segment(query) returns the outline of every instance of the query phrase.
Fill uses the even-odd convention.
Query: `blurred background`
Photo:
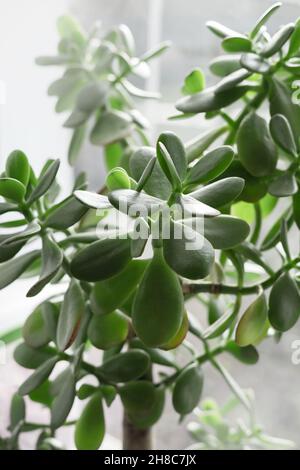
[[[209,61],[219,52],[219,41],[205,28],[205,21],[213,19],[241,31],[247,31],[264,10],[275,2],[268,0],[211,0],[207,3],[196,0],[83,0],[0,0],[0,157],[2,165],[9,152],[16,148],[24,150],[38,171],[48,157],[62,158],[60,177],[65,193],[70,189],[74,176],[74,170],[67,165],[66,156],[69,139],[69,130],[62,128],[66,116],[55,114],[53,99],[47,96],[48,84],[61,74],[55,67],[40,68],[33,62],[36,56],[54,53],[57,42],[55,23],[58,16],[65,13],[72,13],[87,28],[91,27],[95,20],[101,20],[104,29],[123,22],[130,27],[136,39],[138,53],[143,52],[163,40],[172,40],[173,46],[163,57],[152,63],[152,75],[144,85],[148,90],[159,91],[162,95],[162,101],[143,104],[141,108],[152,124],[153,139],[164,129],[175,130],[183,140],[187,140],[206,128],[208,124],[199,117],[170,124],[166,118],[175,112],[173,103],[178,99],[184,78],[192,68],[200,66],[206,74],[208,84],[213,83],[208,68]],[[292,439],[300,449],[299,431],[300,421],[300,365],[293,365],[291,359],[293,340],[300,339],[300,324],[283,336],[279,344],[269,340],[259,347],[260,361],[256,366],[243,366],[228,357],[223,357],[223,362],[243,387],[255,389],[258,419],[271,434]],[[1,324],[0,333],[21,324],[33,307],[43,299],[43,293],[33,299],[26,299],[25,294],[29,286],[26,280],[10,286],[0,293]],[[157,426],[156,435],[156,447],[164,449],[182,449],[192,441],[186,431],[187,420],[179,424],[168,402],[167,412]],[[0,365],[0,432],[6,428],[9,398],[28,373],[14,365],[10,349],[7,353],[6,364]],[[85,168],[90,175],[91,189],[100,186],[104,178],[104,168],[99,148],[86,143],[75,171]],[[270,20],[271,32],[280,25],[294,20],[300,15],[300,0],[284,0],[280,12]],[[206,373],[204,396],[211,395],[222,403],[231,395],[227,387],[210,368]],[[108,419],[108,430],[111,436],[104,445],[116,449],[121,432],[121,411],[118,403],[110,409]],[[42,420],[48,413],[32,404],[32,420]],[[70,449],[73,445],[71,431],[65,429],[63,439]],[[32,444],[28,436],[23,446],[29,449]]]

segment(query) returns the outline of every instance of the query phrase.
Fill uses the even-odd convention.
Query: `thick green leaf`
[[[69,366],[64,375],[64,380],[60,389],[52,404],[51,409],[51,428],[56,429],[63,425],[67,418],[69,414],[73,404],[76,395],[75,384],[76,382],[72,366]]]
[[[202,157],[190,170],[186,179],[185,184],[188,185],[198,184],[207,182],[215,178],[224,172],[233,160],[234,154],[232,147],[228,146],[221,146],[209,152]]]
[[[241,68],[240,59],[241,58],[240,54],[229,54],[227,55],[222,55],[214,59],[210,62],[210,66],[209,66],[212,73],[217,76],[222,77],[226,76],[232,73]]]
[[[26,188],[29,181],[30,173],[30,166],[26,155],[20,150],[16,150],[11,152],[7,159],[6,164],[6,176],[17,180],[21,182]]]
[[[184,216],[207,217],[214,217],[219,215],[221,213],[217,210],[195,199],[189,195],[183,195],[179,197],[179,202],[181,206],[184,211]]]
[[[184,81],[183,92],[190,95],[201,91],[205,88],[205,77],[201,69],[199,68],[195,68],[197,69],[192,70],[186,77]]]
[[[174,163],[167,149],[162,143],[158,141],[157,146],[157,157],[160,165],[164,173],[167,177],[171,184],[174,190],[180,191],[181,187],[181,180]]]
[[[215,249],[226,249],[231,248],[237,245],[246,239],[249,233],[250,229],[249,225],[245,221],[235,217],[227,215],[221,215],[215,218],[206,218],[204,221],[204,236],[208,239]]]
[[[84,216],[88,209],[79,202],[74,196],[70,196],[58,204],[52,207],[47,211],[46,216],[45,222],[48,227],[54,228],[58,230],[65,230],[72,226],[80,220]]]
[[[260,56],[254,53],[246,53],[242,55],[240,60],[241,66],[254,73],[265,74],[269,73],[271,66],[271,64],[270,64]]]
[[[111,205],[106,196],[101,195],[87,191],[79,190],[74,191],[74,196],[83,204],[91,208],[98,209],[106,209],[111,208]]]
[[[125,315],[118,311],[114,311],[105,315],[101,315],[93,316],[89,324],[88,331],[88,337],[94,346],[99,349],[107,350],[112,348],[120,344],[124,343],[128,335],[129,327],[129,323],[128,319]]]
[[[214,21],[209,21],[205,23],[207,24],[206,25],[210,31],[211,31],[216,35],[221,38],[224,38],[228,36],[232,36],[239,35],[237,32],[229,28],[218,22]]]
[[[95,242],[84,248],[76,254],[71,263],[71,273],[78,279],[93,282],[100,281],[111,277],[119,273],[127,264],[130,260],[130,238],[106,238]]]
[[[51,280],[56,275],[62,264],[63,260],[63,253],[59,247],[49,236],[45,235],[43,238],[42,251],[42,268],[39,279],[29,290],[27,293],[27,297],[32,297],[38,294]]]
[[[223,78],[215,87],[216,93],[225,92],[223,91],[229,90],[233,88],[237,85],[251,76],[251,72],[250,71],[243,68],[240,69],[235,71]]]
[[[176,370],[177,366],[172,355],[170,352],[157,349],[147,348],[142,342],[142,341],[137,338],[133,338],[130,342],[131,349],[132,348],[142,349],[146,351],[150,358],[152,363],[162,365],[168,367],[175,368]]]
[[[296,55],[299,51],[300,47],[300,19],[298,19],[295,24],[295,29],[290,38],[288,53],[288,57],[292,57]]]
[[[297,156],[297,149],[295,141],[291,127],[287,119],[284,115],[276,114],[271,117],[270,123],[270,131],[273,138],[277,145],[290,155],[294,157]]]
[[[298,139],[300,131],[300,119],[299,106],[293,103],[291,98],[292,92],[287,85],[276,78],[272,78],[269,102],[270,100],[270,112],[271,116],[278,114],[284,115],[288,121],[292,129],[294,137],[298,149]]]
[[[42,173],[37,182],[37,184],[30,195],[27,201],[28,204],[32,204],[34,202],[46,193],[54,181],[59,168],[60,162],[59,160],[51,161],[44,173]]]
[[[33,348],[39,348],[48,344],[51,338],[49,334],[47,326],[43,317],[42,308],[42,303],[32,312],[26,320],[23,326],[22,331],[22,335],[26,344]]]
[[[298,189],[298,191],[293,197],[293,211],[294,219],[299,229],[300,229],[300,192]]]
[[[150,195],[133,190],[127,189],[129,190],[116,190],[109,193],[108,197],[109,201],[115,208],[124,213],[128,213],[132,218],[138,215],[147,216],[148,212],[152,213],[162,207],[164,203],[162,200]]]
[[[57,345],[60,351],[63,351],[69,347],[73,342],[76,336],[82,318],[85,310],[85,304],[82,292],[78,282],[74,280],[72,280],[67,291],[65,293],[59,317],[57,329]]]
[[[208,275],[214,261],[214,251],[210,243],[201,235],[192,229],[181,224],[171,221],[170,232],[170,236],[163,239],[163,251],[165,259],[170,267],[178,274],[185,278],[196,280],[197,279],[202,279]]]
[[[244,179],[237,177],[228,177],[215,182],[201,188],[188,195],[199,201],[212,207],[217,208],[224,206],[229,203],[230,203],[236,199],[242,191],[244,187]]]
[[[97,450],[101,446],[105,433],[105,424],[102,400],[102,392],[96,392],[88,402],[76,423],[75,432],[75,442],[77,450]]]
[[[144,274],[134,301],[132,317],[134,330],[136,331],[138,337],[149,347],[156,347],[166,343],[174,337],[181,325],[183,317],[183,297],[181,287],[179,283],[178,276],[169,268],[164,259],[162,249],[155,249],[154,256]]]
[[[171,191],[171,186],[167,178],[163,172],[157,160],[156,159],[151,175],[144,188],[149,195],[158,197],[164,199],[168,199]],[[131,174],[136,181],[140,180],[141,177],[145,169],[149,163],[152,159],[156,158],[156,152],[154,148],[150,147],[141,147],[133,153],[130,159],[129,165]]]
[[[175,167],[180,179],[184,179],[185,178],[187,166],[185,149],[180,139],[172,132],[165,132],[160,135],[158,139],[157,152],[157,157],[162,168],[166,175],[168,176],[168,170],[164,162],[164,156],[158,143],[162,143],[169,155]]]
[[[268,188],[270,194],[276,197],[282,197],[291,196],[298,192],[298,187],[296,179],[294,175],[290,173],[286,173],[281,175],[275,179],[271,182]]]
[[[34,251],[27,253],[16,258],[5,262],[0,265],[0,289],[2,289],[10,284],[18,278],[40,255],[40,250],[34,250]]]
[[[4,197],[6,199],[17,203],[21,203],[23,201],[25,194],[26,190],[25,186],[21,182],[16,179],[8,177],[4,177],[0,178],[0,195]]]
[[[238,346],[234,341],[229,341],[225,347],[225,351],[228,352],[238,360],[243,363],[246,364],[252,365],[257,363],[259,359],[259,355],[256,349],[251,345],[250,345],[243,347]]]
[[[100,115],[92,131],[90,136],[91,142],[95,145],[106,145],[126,137],[130,134],[133,128],[132,119],[129,115],[124,113],[120,111],[106,111]]]
[[[58,362],[59,358],[57,356],[49,359],[38,367],[34,372],[19,388],[18,393],[21,395],[27,395],[38,387],[48,378],[57,362]]]
[[[261,250],[267,250],[273,248],[280,240],[280,238],[281,222],[283,218],[287,220],[288,227],[292,226],[293,220],[290,208],[289,208],[283,212],[280,216],[273,224],[265,236],[261,244]]]
[[[183,98],[176,103],[176,109],[184,113],[199,113],[219,110],[224,107],[228,106],[241,98],[250,88],[247,86],[242,86],[242,85],[223,92],[216,93],[214,87],[205,89],[205,90],[199,93]]]
[[[176,380],[175,385],[173,391],[172,399],[174,408],[179,415],[184,415],[192,412],[199,402],[201,397],[203,386],[203,375],[199,365],[193,364],[182,371]]]
[[[247,309],[241,318],[238,325],[236,332],[236,341],[238,345],[242,347],[255,344],[265,330],[267,321],[268,323],[267,314],[267,305],[265,296],[263,292],[262,292]]]
[[[148,263],[148,261],[142,260],[131,260],[120,273],[110,278],[96,283],[92,290],[90,300],[92,309],[94,314],[100,314],[100,315],[109,313],[122,306],[123,303],[128,299],[135,289],[141,278]]]
[[[255,38],[260,31],[262,27],[268,20],[282,4],[281,2],[277,2],[272,5],[260,16],[250,34],[250,38]]]
[[[148,369],[150,364],[150,360],[149,356],[144,350],[135,349],[123,353],[117,354],[103,364],[96,370],[100,374],[100,378],[102,375],[106,381],[117,383],[122,382],[130,382],[142,376],[146,373]]]
[[[16,211],[18,208],[19,207],[15,204],[5,202],[1,202],[0,205],[0,215],[1,215],[8,212],[12,211]]]
[[[1,240],[0,245],[2,247],[8,247],[11,245],[15,245],[16,242],[19,242],[24,241],[30,238],[36,234],[40,232],[41,228],[39,224],[37,222],[33,221],[31,221],[24,230],[18,232],[13,234],[10,234],[2,239],[2,233],[0,240]]]
[[[80,153],[84,140],[86,131],[86,127],[84,125],[74,129],[68,150],[68,161],[70,165],[74,165]]]
[[[40,348],[38,349],[29,347],[24,343],[20,343],[16,348],[14,352],[14,360],[21,366],[25,368],[32,369],[36,369],[44,363],[49,359],[55,357],[56,353],[55,349],[48,347]]]
[[[137,412],[131,412],[133,413],[128,412],[129,419],[132,424],[139,429],[147,429],[155,424],[160,418],[163,412],[164,405],[165,399],[165,391],[163,387],[159,388],[156,388],[154,392],[154,399],[152,405]]]
[[[15,393],[12,398],[10,406],[10,429],[13,430],[22,422],[25,421],[26,415],[26,408],[25,401],[23,397],[16,393]]]
[[[152,173],[154,169],[157,160],[154,156],[148,163],[145,168],[142,174],[137,183],[136,190],[138,192],[142,190],[151,176]]]
[[[144,380],[137,381],[133,381],[120,387],[119,394],[126,411],[133,414],[142,412],[145,410],[152,408],[155,401],[155,397],[156,389],[152,382]]]
[[[285,273],[275,282],[271,290],[269,301],[269,319],[271,324],[276,330],[284,332],[292,328],[299,318],[300,310],[300,294],[296,282],[291,278],[289,273]]]
[[[124,169],[120,167],[115,167],[117,168],[114,168],[107,174],[106,179],[106,185],[109,191],[111,191],[119,189],[130,189],[131,185],[130,181],[130,177]]]
[[[251,51],[252,47],[252,43],[251,42],[246,36],[239,35],[235,35],[233,36],[228,36],[223,39],[222,44],[223,49],[227,52],[233,53],[242,52],[246,52]]]
[[[296,26],[292,23],[286,25],[281,27],[274,35],[270,40],[260,52],[260,54],[264,57],[270,57],[280,51],[280,50],[288,40],[294,31],[295,27]]]

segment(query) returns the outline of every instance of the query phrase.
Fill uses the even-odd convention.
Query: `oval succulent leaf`
[[[270,131],[273,138],[277,145],[286,152],[293,157],[297,155],[297,149],[295,141],[292,130],[290,126],[289,122],[285,116],[280,114],[276,114],[271,117],[270,123]]]
[[[157,210],[163,206],[164,202],[160,199],[150,195],[133,190],[128,189],[126,190],[116,190],[109,193],[108,198],[110,202],[115,208],[124,213],[129,213],[133,217],[137,215],[141,215],[147,216],[147,213]]]
[[[29,316],[26,320],[23,326],[22,331],[22,335],[26,344],[33,348],[38,348],[46,345],[51,339],[48,332],[47,326],[43,317],[42,312],[42,305],[39,305]]]
[[[186,278],[195,280],[204,278],[208,275],[214,261],[214,251],[210,243],[201,235],[194,230],[179,223],[171,222],[170,231],[170,236],[163,239],[163,250],[165,259],[170,267],[178,274]]]
[[[123,343],[126,339],[128,335],[129,328],[129,324],[128,320],[125,315],[120,312],[116,311],[110,313],[106,315],[101,315],[93,316],[89,324],[88,331],[88,336],[91,342],[96,348],[106,350],[110,349],[118,345]]]
[[[244,118],[239,128],[237,139],[238,155],[241,162],[248,172],[252,175],[258,177],[270,175],[275,170],[278,156],[276,147],[271,137],[266,121],[256,113],[252,112]]]
[[[6,176],[17,180],[23,184],[26,188],[29,181],[30,173],[30,166],[26,155],[20,150],[16,150],[11,152],[6,161]]]
[[[214,21],[207,21],[206,24],[207,28],[211,31],[216,35],[221,38],[225,38],[228,36],[237,36],[240,34],[231,29],[218,22]]]
[[[275,282],[271,290],[269,300],[269,319],[271,324],[276,330],[284,332],[292,328],[299,318],[300,310],[300,294],[296,282],[290,277],[289,273],[285,273]]]
[[[90,298],[91,306],[94,314],[101,315],[109,313],[115,310],[116,308],[120,308],[133,292],[140,281],[146,268],[148,261],[142,260],[131,260],[120,273],[108,279],[98,282],[93,286]]]
[[[18,257],[5,262],[0,265],[0,289],[2,289],[10,284],[20,276],[40,255],[40,250],[35,250],[25,254]]]
[[[195,364],[188,367],[183,370],[178,377],[175,383],[173,391],[172,399],[174,408],[180,415],[184,415],[192,412],[199,402],[201,397],[203,386],[203,375],[199,365]]]
[[[249,306],[241,318],[238,325],[236,332],[236,341],[238,345],[242,347],[255,344],[261,336],[265,329],[267,321],[267,306],[266,299],[264,293],[261,293],[257,299]]]
[[[111,208],[111,205],[106,196],[101,195],[87,191],[79,190],[74,191],[74,196],[83,204],[91,208],[98,209],[103,209],[103,210]]]
[[[105,424],[103,407],[102,402],[102,392],[96,392],[90,399],[85,407],[76,423],[75,432],[75,442],[77,450],[97,450],[101,446],[105,433]]]
[[[54,357],[49,359],[38,367],[34,372],[19,388],[18,394],[22,395],[27,395],[38,387],[48,378],[59,359],[58,357]]]
[[[249,233],[250,229],[249,225],[243,220],[236,217],[225,215],[221,215],[217,217],[209,219],[207,217],[204,221],[204,235],[210,242],[215,249],[226,249],[231,248],[237,245],[246,239]]]
[[[252,44],[250,39],[249,39],[245,36],[240,35],[237,35],[233,36],[228,36],[223,39],[222,44],[223,49],[227,52],[235,53],[240,52],[246,52],[251,51],[252,47]]]
[[[59,317],[57,329],[57,345],[60,351],[63,351],[71,345],[75,338],[81,320],[85,310],[85,305],[82,292],[78,282],[74,280],[72,280],[67,291],[66,290]]]
[[[101,239],[84,248],[76,254],[71,263],[71,272],[75,278],[89,282],[95,282],[109,278],[119,273],[127,264],[130,260],[130,238],[107,238],[105,239]]]
[[[194,198],[193,198],[191,194],[187,195],[182,195],[179,200],[180,204],[183,209],[188,215],[192,215],[196,217],[214,217],[219,215],[220,213],[219,211],[198,200]]]
[[[229,203],[233,201],[239,196],[243,189],[245,184],[243,179],[238,177],[228,177],[207,185],[189,194],[190,196],[199,201],[212,207],[217,208],[224,206]]]
[[[130,173],[136,181],[140,180],[146,168],[150,161],[153,161],[154,157],[156,160],[152,172],[144,187],[145,190],[149,195],[158,197],[162,199],[168,199],[171,192],[171,186],[167,178],[162,170],[156,157],[156,150],[153,148],[144,146],[136,150],[132,155],[129,162],[130,169]]]
[[[106,177],[106,185],[109,191],[111,191],[119,189],[130,189],[131,185],[129,176],[124,168],[116,167],[109,172]]]
[[[56,275],[62,264],[63,260],[63,253],[59,246],[48,236],[46,234],[43,238],[42,251],[42,268],[39,279],[29,290],[27,293],[27,297],[32,297],[38,294],[51,280]]]
[[[152,259],[144,274],[134,301],[133,311],[132,316],[133,326],[140,339],[144,342],[146,346],[153,347],[159,346],[168,342],[178,331],[182,322],[183,314],[183,297],[181,287],[177,275],[169,268],[164,259],[162,249],[156,249]]]
[[[181,180],[173,161],[168,151],[164,145],[160,142],[158,140],[157,147],[157,157],[161,167],[172,186],[174,190],[179,190],[181,187]]]
[[[97,369],[98,373],[108,381],[117,383],[130,382],[137,379],[146,373],[148,369],[150,364],[150,360],[149,356],[144,350],[135,349],[126,352],[114,355],[111,359],[108,359],[102,366]]]
[[[191,168],[185,181],[186,185],[198,184],[207,182],[215,178],[224,172],[233,160],[234,154],[233,149],[229,146],[221,146],[209,152],[199,159],[197,163]]]
[[[0,179],[0,195],[4,197],[6,199],[13,202],[20,203],[23,201],[26,191],[25,185],[16,179],[8,177],[3,177],[1,178]]]
[[[187,166],[185,149],[180,139],[172,132],[165,132],[160,135],[158,139],[158,143],[162,143],[166,149],[171,158],[173,162],[180,179],[184,179],[186,174]],[[159,146],[157,150],[158,152],[158,158],[163,170],[165,171],[163,165],[162,161],[163,157],[160,153],[160,149]]]
[[[76,394],[75,386],[76,382],[73,367],[69,366],[64,373],[62,385],[51,406],[51,428],[56,429],[63,425],[69,414],[73,404]]]
[[[218,93],[223,92],[225,91],[233,88],[244,80],[250,77],[251,76],[251,72],[250,71],[246,69],[242,68],[240,69],[235,71],[225,77],[217,84],[215,89],[217,94]]]
[[[271,39],[266,45],[260,52],[260,54],[264,57],[269,57],[280,51],[280,50],[288,40],[294,31],[295,27],[296,26],[292,23],[291,23],[284,26],[277,31]]]
[[[44,173],[42,173],[38,180],[36,185],[29,197],[27,201],[28,204],[32,204],[34,202],[46,193],[54,181],[60,165],[60,160],[56,160],[50,162],[47,168]]]
[[[183,98],[176,103],[176,109],[184,113],[199,113],[219,110],[221,108],[228,106],[238,100],[248,91],[250,87],[241,85],[226,91],[215,93],[215,88],[208,88],[199,93]]]
[[[213,74],[220,77],[224,77],[232,73],[241,68],[240,59],[241,58],[240,54],[229,54],[227,55],[222,55],[214,59],[210,62],[210,69]]]
[[[268,188],[270,194],[276,197],[284,197],[291,196],[298,192],[298,188],[297,181],[294,175],[290,173],[286,173],[281,175],[275,179],[271,182]]]

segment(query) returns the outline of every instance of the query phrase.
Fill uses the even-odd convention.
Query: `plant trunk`
[[[123,450],[151,450],[153,445],[152,438],[152,428],[140,429],[134,426],[131,422],[126,412],[124,410],[123,421]]]

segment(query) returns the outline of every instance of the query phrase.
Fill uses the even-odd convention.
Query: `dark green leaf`
[[[75,442],[77,450],[97,450],[101,446],[105,433],[105,424],[102,400],[102,392],[98,392],[94,394],[85,407],[76,424],[75,431]]]
[[[199,366],[195,364],[188,367],[183,370],[178,377],[175,383],[173,391],[172,399],[174,408],[180,415],[184,415],[192,412],[199,402],[201,397],[203,386],[203,375],[201,370]]]
[[[242,164],[251,175],[258,177],[269,175],[275,170],[278,156],[276,147],[271,137],[267,123],[264,119],[254,112],[252,112],[245,117],[240,126],[238,131],[237,138],[238,155]]]
[[[67,418],[71,409],[76,395],[75,384],[76,382],[72,365],[67,370],[66,374],[64,374],[64,380],[60,389],[52,404],[51,409],[51,428],[56,429],[63,425]]]
[[[185,184],[187,185],[204,183],[209,181],[215,178],[224,172],[233,160],[234,154],[233,149],[228,146],[223,146],[215,149],[209,152],[202,157],[190,170],[186,179]]]
[[[189,194],[193,198],[203,203],[216,208],[224,206],[229,203],[235,200],[242,191],[245,183],[243,179],[238,177],[228,177],[207,185]]]
[[[45,172],[38,179],[36,187],[34,188],[27,201],[28,204],[32,204],[34,202],[46,193],[54,181],[59,168],[60,163],[59,160],[53,160],[49,165]]]
[[[289,273],[285,273],[275,282],[271,290],[269,301],[269,319],[271,324],[276,330],[284,332],[292,328],[299,318],[300,310],[300,294],[296,282],[291,278]]]
[[[95,282],[109,278],[119,273],[127,264],[130,260],[130,238],[120,238],[112,239],[108,238],[106,239],[98,240],[80,251],[76,254],[71,263],[71,273],[78,279],[90,282]]]
[[[290,173],[286,173],[281,175],[272,181],[268,188],[270,194],[276,197],[284,197],[293,195],[298,192],[298,187],[296,179],[294,175]]]
[[[290,155],[294,157],[297,156],[297,149],[295,141],[291,127],[287,119],[284,115],[276,114],[271,117],[270,123],[270,131],[273,138],[277,145]]]
[[[249,225],[245,221],[235,217],[227,215],[221,215],[214,218],[206,218],[204,221],[204,235],[211,243],[215,249],[227,249],[233,247],[237,245],[246,239],[249,233],[250,229]]]
[[[27,293],[27,297],[32,297],[38,294],[51,280],[56,275],[62,264],[63,258],[63,253],[59,247],[49,236],[45,235],[43,238],[42,251],[42,268],[39,279],[29,290]]]
[[[69,347],[73,342],[78,331],[79,325],[85,310],[85,305],[82,292],[78,282],[74,280],[72,280],[66,293],[62,304],[57,327],[57,345],[60,351],[63,351]]]
[[[120,382],[128,382],[137,379],[146,373],[148,369],[150,364],[150,360],[149,356],[146,352],[142,350],[135,349],[133,350],[118,354],[113,357],[105,362],[102,366],[97,369],[97,372],[107,380],[107,381],[119,383]]]
[[[242,363],[252,365],[257,363],[259,359],[259,355],[256,349],[251,345],[250,345],[243,347],[238,346],[234,341],[229,341],[226,346],[224,350],[228,352]]]
[[[25,401],[23,397],[16,393],[15,393],[12,398],[10,408],[10,430],[14,430],[19,423],[25,421],[26,413]]]
[[[111,208],[111,205],[106,196],[101,195],[87,191],[78,190],[74,192],[74,196],[83,204],[91,208],[98,209],[106,209]]]
[[[120,344],[124,343],[128,335],[129,327],[129,323],[128,319],[125,315],[118,311],[114,311],[105,315],[93,315],[88,328],[88,337],[93,345],[97,348],[104,350],[108,350]]]
[[[11,152],[7,159],[6,164],[6,176],[17,180],[21,182],[26,188],[29,180],[30,174],[30,166],[26,155],[20,150],[16,150]]]
[[[47,212],[45,217],[45,222],[47,226],[59,230],[65,230],[72,226],[80,220],[88,210],[87,207],[83,206],[74,196],[70,196],[58,204],[50,208]]]
[[[32,369],[36,369],[44,363],[49,359],[55,357],[56,353],[55,349],[48,347],[40,348],[38,349],[29,347],[24,343],[20,343],[16,348],[14,352],[14,358],[17,363],[18,364],[25,368]]]
[[[0,265],[0,289],[2,289],[10,284],[18,278],[40,255],[40,250],[34,250],[34,251],[27,253],[16,258],[5,262]]]
[[[27,395],[38,387],[48,378],[59,359],[58,357],[54,357],[49,359],[38,367],[34,372],[19,388],[19,395]]]
[[[280,51],[280,50],[288,40],[294,31],[295,27],[294,23],[290,23],[280,28],[274,35],[266,45],[260,52],[261,55],[265,57],[269,57]]]

